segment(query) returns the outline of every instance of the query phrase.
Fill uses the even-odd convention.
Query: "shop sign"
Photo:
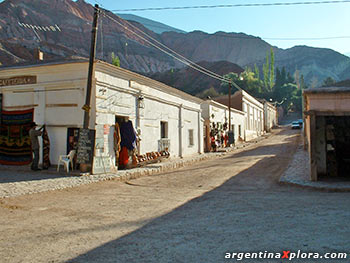
[[[17,77],[5,78],[0,78],[0,87],[5,86],[26,85],[29,84],[36,84],[37,82],[37,77],[35,76],[15,76]]]
[[[95,142],[95,132],[94,130],[86,129],[80,129],[79,131],[78,146],[77,159],[77,163],[82,164],[92,164]]]

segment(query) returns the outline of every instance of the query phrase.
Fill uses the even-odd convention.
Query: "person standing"
[[[38,167],[40,155],[39,154],[39,145],[38,136],[41,136],[43,127],[42,127],[38,130],[36,130],[37,124],[34,122],[31,123],[31,128],[29,132],[29,134],[31,141],[31,146],[33,153],[33,159],[31,167],[32,170],[36,171],[40,170]]]

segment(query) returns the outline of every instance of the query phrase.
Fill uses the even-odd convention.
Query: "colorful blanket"
[[[17,111],[2,111],[2,118],[0,128],[0,164],[11,165],[25,165],[29,164],[32,160],[31,142],[29,135],[30,124],[33,120],[33,116],[34,108],[29,110]]]
[[[44,126],[42,137],[43,143],[43,169],[47,169],[51,166],[50,157],[49,159],[50,151],[50,142],[46,127]]]

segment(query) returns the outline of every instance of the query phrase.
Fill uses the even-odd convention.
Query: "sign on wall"
[[[10,86],[21,85],[32,84],[36,84],[37,82],[37,77],[35,76],[15,76],[17,77],[5,78],[0,78],[0,87],[3,86]]]
[[[95,142],[95,130],[85,129],[84,130],[83,128],[79,130],[78,146],[77,157],[77,163],[82,164],[92,164],[94,150]]]

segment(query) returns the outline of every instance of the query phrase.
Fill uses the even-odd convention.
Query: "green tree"
[[[255,76],[259,81],[260,79],[260,71],[256,64],[254,64],[254,72]]]
[[[266,58],[266,62],[267,63],[263,64],[263,81],[265,89],[268,90],[269,82],[269,75],[270,77],[269,70],[270,69],[269,62],[269,55],[267,54]]]
[[[275,80],[275,74],[274,76],[275,70],[275,58],[273,49],[271,46],[270,53],[270,66],[269,71],[270,69],[269,84],[269,90],[272,91],[273,89],[274,84]]]
[[[120,60],[118,56],[115,56],[114,52],[111,53],[112,64],[118,67],[120,67]]]
[[[240,87],[240,88],[245,89],[246,87],[245,83],[241,77],[236,73],[232,72],[228,73],[229,74],[224,75],[224,78],[229,79]],[[221,84],[220,91],[224,94],[228,94],[228,90],[229,84],[226,82],[222,82]],[[237,91],[237,87],[236,89],[232,84],[231,86],[231,90],[232,94],[236,91]]]
[[[221,94],[217,91],[216,91],[214,87],[210,87],[210,88],[205,90],[198,94],[196,96],[203,99],[213,98],[221,96],[223,94]]]
[[[275,80],[275,58],[274,53],[272,48],[271,47],[270,52],[267,52],[265,65],[264,63],[263,66],[263,77],[264,85],[266,92],[271,93],[273,89]]]
[[[277,66],[276,69],[276,74],[275,87],[279,87],[283,85],[284,84],[282,78],[281,72]]]
[[[303,74],[301,74],[300,79],[300,86],[301,90],[307,89],[307,84],[306,86]]]
[[[224,76],[225,78],[230,79],[235,83],[241,88],[246,91],[253,96],[257,97],[258,98],[262,98],[264,97],[263,90],[263,82],[257,78],[256,78],[255,74],[250,68],[246,68],[246,70],[239,75],[235,73],[232,72]],[[221,87],[221,91],[225,94],[229,93],[228,92],[228,83],[226,82],[222,82]],[[234,93],[237,89],[232,85],[232,93]]]
[[[323,82],[322,87],[328,87],[332,86],[337,82],[331,77],[327,77]]]

